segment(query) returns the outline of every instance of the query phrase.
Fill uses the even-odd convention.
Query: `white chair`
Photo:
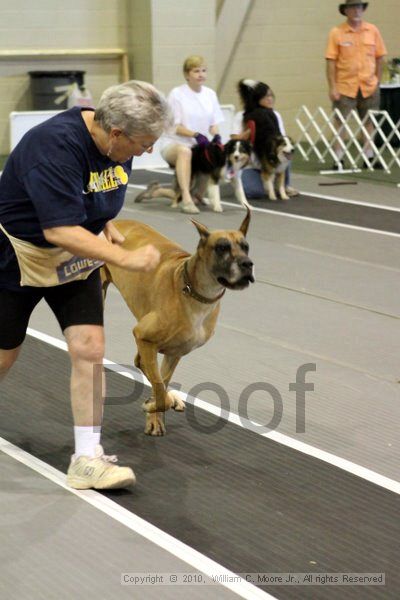
[[[56,110],[45,110],[41,111],[14,111],[9,114],[10,126],[10,151],[12,151],[26,132],[30,129],[62,111]]]
[[[145,152],[140,156],[134,157],[132,163],[132,169],[156,169],[160,168],[163,169],[168,168],[168,164],[166,162],[162,157],[160,151],[161,143],[159,139],[154,145],[152,153]]]
[[[222,141],[225,144],[230,138],[231,132],[232,134],[233,121],[235,113],[235,109],[234,105],[231,104],[227,105],[221,105],[221,109],[224,116],[225,121],[219,124],[219,129]]]

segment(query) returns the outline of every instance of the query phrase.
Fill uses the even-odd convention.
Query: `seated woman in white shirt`
[[[205,145],[209,142],[208,135],[214,136],[218,134],[218,125],[224,118],[215,91],[203,85],[207,77],[207,68],[202,56],[189,56],[183,64],[183,71],[186,83],[173,89],[168,96],[168,101],[174,117],[174,129],[163,136],[161,153],[163,158],[170,166],[175,168],[177,180],[182,194],[181,210],[186,213],[199,213],[190,193],[192,146],[196,144]]]
[[[285,136],[287,135],[282,117],[280,113],[274,109],[275,99],[275,95],[269,86],[265,86],[268,90],[259,102],[261,106],[272,109],[275,115],[281,135]],[[285,172],[285,182],[286,192],[289,197],[299,196],[299,192],[290,185],[291,165],[290,162]],[[232,134],[240,134],[243,130],[243,118],[244,112],[240,111],[235,114],[233,122],[233,129]]]

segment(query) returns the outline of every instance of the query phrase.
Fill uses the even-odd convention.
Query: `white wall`
[[[215,42],[217,14],[226,0],[0,0],[0,50],[67,48],[99,48],[122,47],[129,51],[132,77],[151,81],[166,93],[173,87],[183,82],[182,61],[190,54],[204,54],[209,66],[209,85],[215,89],[218,83],[216,69]],[[220,92],[220,102],[239,105],[235,87],[240,77],[251,77],[268,82],[277,94],[277,108],[282,112],[289,132],[295,133],[294,118],[300,104],[329,106],[325,76],[324,50],[329,29],[343,20],[338,11],[339,0],[252,0],[252,5],[227,70],[225,80]],[[96,101],[103,89],[119,81],[120,67],[117,60],[76,59],[34,60],[0,59],[0,154],[8,153],[9,146],[9,112],[31,109],[27,70],[82,69],[87,71],[86,82]],[[380,28],[391,56],[400,56],[400,0],[371,0],[365,17]]]
[[[126,46],[126,0],[0,0],[0,50],[99,48],[113,48]],[[38,70],[81,69],[87,71],[86,82],[94,97],[98,98],[102,90],[118,81],[120,70],[119,62],[115,59],[100,60],[75,58],[71,59],[6,59],[0,58],[0,154],[8,153],[9,146],[9,112],[16,111],[31,110],[28,70]]]
[[[182,71],[182,66],[185,58],[193,54],[204,56],[208,65],[209,77],[208,84],[212,87],[216,86],[215,61],[215,0],[151,0],[152,12],[153,83],[165,92],[169,92],[173,87],[184,82]]]
[[[220,91],[220,101],[238,105],[236,86],[239,79],[245,77],[262,80],[270,85],[276,94],[277,98],[276,108],[282,113],[288,132],[293,135],[297,133],[294,119],[299,107],[303,104],[315,107],[321,105],[329,109],[330,105],[327,94],[324,53],[329,29],[345,20],[338,10],[339,0],[254,0],[248,15],[226,75],[225,83]],[[378,26],[384,38],[390,56],[400,56],[400,0],[372,0],[365,14],[365,18]]]

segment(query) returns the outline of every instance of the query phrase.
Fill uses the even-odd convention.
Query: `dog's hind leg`
[[[192,180],[190,190],[191,195],[195,204],[205,205],[209,205],[210,202],[207,196],[208,190],[209,180],[209,176],[210,175],[206,174],[199,173],[192,177]]]
[[[277,200],[277,198],[274,187],[272,174],[263,174],[262,172],[262,178],[264,189],[270,200],[275,201]]]
[[[285,185],[285,171],[278,173],[277,178],[278,189],[280,197],[283,200],[289,200],[289,197],[286,192]]]

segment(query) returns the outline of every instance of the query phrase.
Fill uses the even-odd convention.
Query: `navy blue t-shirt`
[[[122,208],[129,175],[131,171],[131,161],[121,164],[113,161],[99,152],[83,120],[80,107],[76,107],[59,114],[28,131],[9,156],[0,180],[0,222],[9,234],[42,247],[53,247],[43,237],[43,229],[59,226],[81,226],[95,234],[99,233],[108,221],[116,216]],[[19,289],[20,274],[15,254],[10,243],[0,230],[0,288]]]

